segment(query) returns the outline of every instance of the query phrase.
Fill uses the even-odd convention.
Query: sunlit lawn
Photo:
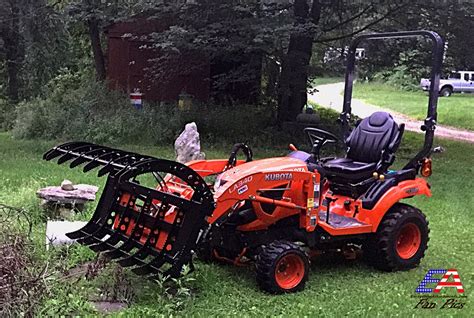
[[[427,93],[421,91],[404,91],[388,85],[377,83],[357,83],[354,89],[354,97],[365,101],[370,104],[390,109],[420,120],[426,117],[428,98]],[[440,97],[438,105],[438,122],[441,124],[468,129],[474,130],[474,94],[464,94],[456,93],[449,97]]]

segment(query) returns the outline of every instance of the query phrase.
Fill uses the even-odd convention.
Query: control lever
[[[326,219],[326,223],[329,224],[331,223],[329,223],[330,207],[331,203],[337,200],[338,199],[330,198],[326,197],[326,199],[328,206],[327,204]]]

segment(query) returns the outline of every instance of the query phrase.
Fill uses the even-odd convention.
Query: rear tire
[[[309,267],[309,259],[307,255],[300,246],[294,243],[286,241],[275,241],[262,247],[261,252],[257,255],[256,262],[256,270],[257,282],[260,288],[270,293],[276,294],[297,292],[303,290],[308,277]]]
[[[451,88],[449,87],[443,87],[440,92],[440,95],[446,97],[447,97],[451,96],[453,92]]]
[[[429,231],[428,222],[424,214],[418,209],[409,205],[397,203],[387,212],[379,226],[376,234],[369,238],[363,246],[365,260],[377,268],[385,271],[408,270],[417,267],[423,257],[428,246],[429,236]]]

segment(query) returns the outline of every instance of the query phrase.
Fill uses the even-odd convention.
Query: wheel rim
[[[396,242],[396,249],[399,256],[403,259],[409,259],[415,255],[419,248],[421,244],[421,232],[418,226],[413,223],[409,223],[404,225],[401,229]]]
[[[297,286],[303,279],[305,272],[305,267],[304,262],[300,256],[293,254],[289,254],[282,257],[278,262],[276,266],[275,272],[275,276],[277,284],[283,289],[291,289]]]

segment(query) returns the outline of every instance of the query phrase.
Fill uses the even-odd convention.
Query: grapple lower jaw
[[[134,266],[133,271],[141,275],[155,275],[160,273],[166,276],[178,277],[184,265],[191,262],[192,252],[196,245],[199,234],[207,225],[206,216],[213,214],[214,202],[212,192],[198,173],[185,165],[176,162],[138,154],[84,142],[73,142],[56,146],[44,155],[45,160],[58,159],[59,164],[71,161],[70,168],[84,164],[85,172],[101,166],[99,176],[108,174],[104,190],[91,220],[80,230],[66,234],[71,238],[97,252],[103,252],[123,266]],[[155,189],[144,186],[137,181],[138,176],[152,173],[160,185]]]

